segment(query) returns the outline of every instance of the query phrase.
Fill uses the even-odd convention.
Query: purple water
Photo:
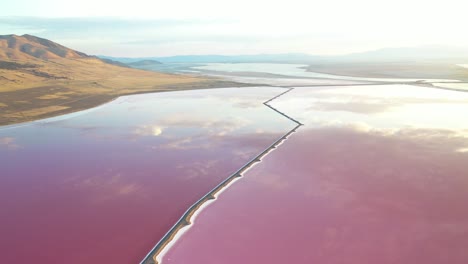
[[[20,126],[0,129],[0,263],[138,263],[191,205],[295,125],[261,103],[282,92],[279,88],[234,88],[139,95],[124,97],[104,106],[85,113],[75,114]]]
[[[297,132],[250,170],[198,215],[194,223],[163,257],[163,263],[223,264],[238,263],[282,263],[358,264],[367,263],[417,263],[432,264],[449,263],[465,264],[468,260],[468,148],[468,94],[408,86],[387,86],[312,88],[296,89],[272,102],[273,106],[306,124]]]

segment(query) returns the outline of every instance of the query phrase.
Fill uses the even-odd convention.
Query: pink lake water
[[[402,85],[298,88],[272,102],[272,106],[306,124],[220,195],[198,215],[193,224],[163,257],[162,263],[222,264],[293,263],[348,264],[377,263],[438,264],[442,263],[461,264],[468,263],[468,121],[468,94],[464,93]]]
[[[264,106],[262,102],[282,92],[280,88],[234,88],[137,95],[122,97],[111,103],[89,111],[17,126],[0,128],[0,263],[35,263],[40,264],[63,263],[138,263],[191,205],[293,127],[294,123]]]

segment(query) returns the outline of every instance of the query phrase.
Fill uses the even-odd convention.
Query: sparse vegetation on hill
[[[0,59],[5,60],[24,60],[36,58],[45,60],[63,58],[85,58],[90,57],[84,53],[73,50],[56,43],[49,40],[25,34],[21,36],[13,35],[6,35],[0,36]]]
[[[121,95],[137,93],[187,89],[210,86],[213,81],[193,77],[160,73],[124,67],[116,63],[107,62],[95,57],[68,48],[49,40],[29,35],[18,36],[14,35],[5,35],[0,37],[0,125],[20,122],[62,114],[92,107],[110,100]]]

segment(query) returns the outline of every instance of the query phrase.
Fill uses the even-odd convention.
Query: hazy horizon
[[[28,0],[3,3],[0,12],[0,34],[30,34],[50,39],[74,49],[91,54],[121,57],[155,57],[181,55],[204,55],[209,54],[232,55],[303,53],[314,55],[338,55],[362,52],[395,47],[440,46],[457,47],[468,46],[468,36],[463,33],[465,2],[456,0],[449,0],[442,3],[430,3],[420,0],[408,2],[403,0],[387,1],[373,1],[367,0],[345,1],[340,0],[318,1],[292,0],[285,3],[274,3],[263,0],[252,2],[245,0],[230,2],[203,0],[197,2],[181,0],[169,2],[164,4],[146,0],[124,1],[98,1],[85,0],[76,5],[71,6],[65,2],[54,0],[45,0],[40,2]]]

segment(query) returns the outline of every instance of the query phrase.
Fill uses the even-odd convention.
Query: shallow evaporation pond
[[[259,84],[264,85],[281,86],[285,87],[286,86],[290,87],[293,86],[307,86],[332,85],[353,85],[370,83],[371,82],[342,80],[332,79],[304,78],[278,78],[256,77],[230,76],[228,76],[221,74],[204,74],[205,75],[210,75],[208,76],[218,77],[230,80],[235,82]]]
[[[217,72],[220,74],[229,75],[232,73],[256,73],[275,74],[283,76],[283,78],[287,76],[296,77],[312,78],[321,79],[340,80],[364,82],[404,82],[427,81],[434,82],[455,81],[457,80],[433,79],[422,78],[418,79],[412,78],[381,78],[359,77],[348,76],[329,74],[307,71],[308,65],[304,64],[265,63],[206,63],[206,65],[190,67],[193,69],[210,72],[211,71]]]
[[[468,195],[468,125],[465,121],[468,110],[468,93],[401,85],[376,86],[297,88],[271,102],[272,106],[305,124],[283,144],[264,158],[199,214],[195,223],[163,256],[162,263],[271,263],[318,263],[325,264],[348,263],[431,263],[466,263],[468,259],[468,213],[466,206]]]
[[[278,88],[250,87],[135,95],[122,98],[92,111],[55,118],[0,130],[0,219],[0,259],[2,263],[116,263],[138,263],[191,205],[238,169],[295,126],[293,122],[264,106],[263,102],[284,91]]]

